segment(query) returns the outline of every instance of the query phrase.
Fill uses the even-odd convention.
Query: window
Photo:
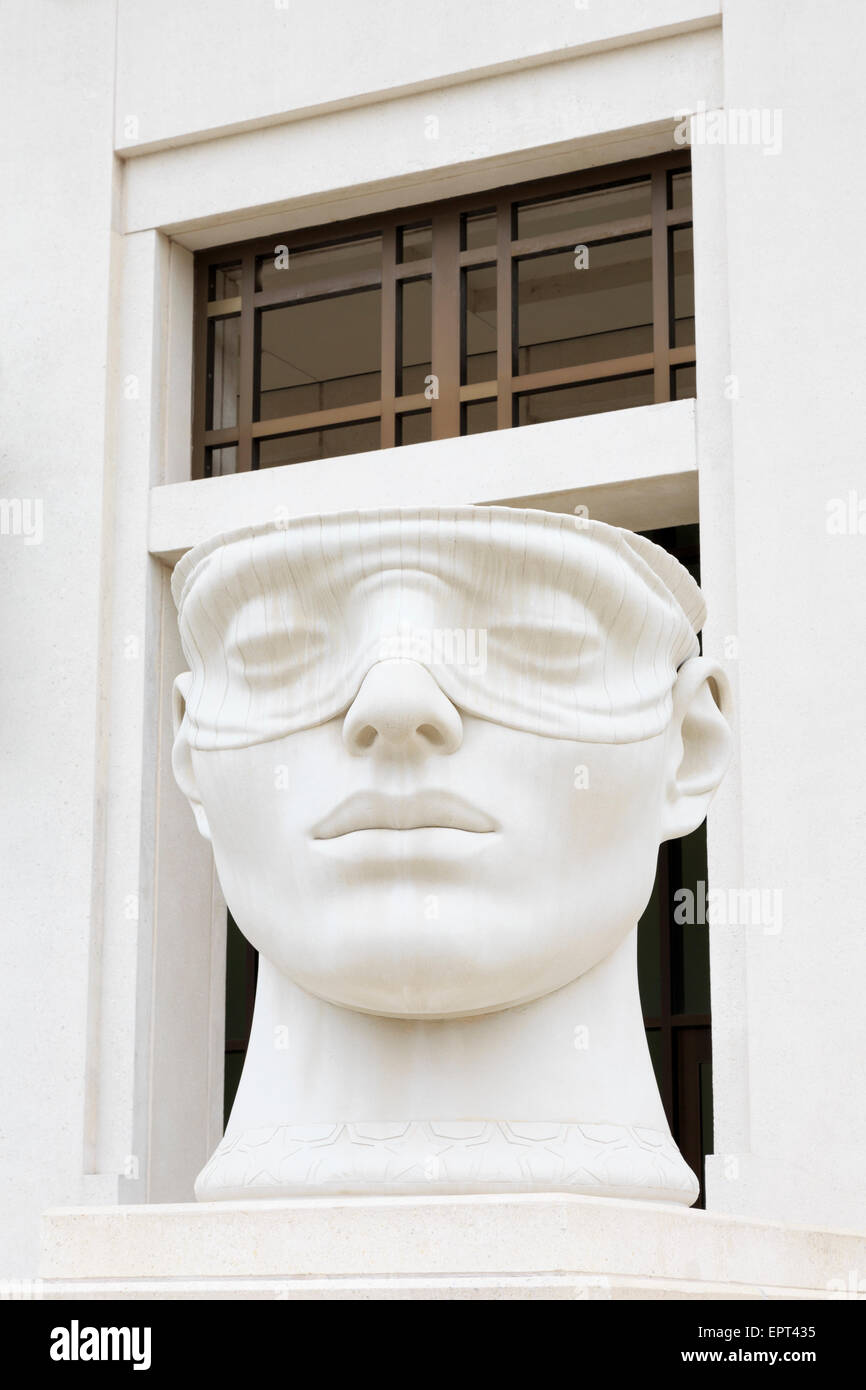
[[[709,931],[703,910],[707,877],[706,824],[702,825],[689,836],[661,844],[653,893],[640,922],[638,934],[638,970],[645,1029],[658,1085],[672,1133],[685,1159],[702,1185],[696,1206],[704,1207],[704,1159],[713,1151]],[[648,532],[649,538],[671,551],[700,583],[698,525],[689,525]]]
[[[223,1124],[227,1124],[240,1079],[251,1032],[258,973],[258,951],[244,938],[229,911],[227,915],[225,1025],[224,1059]]]
[[[695,392],[695,345],[689,155],[679,152],[371,217],[210,250],[196,257],[193,477],[203,477],[314,460],[682,398]]]
[[[701,1190],[696,1206],[704,1206],[704,1160],[713,1150],[711,1032],[709,954],[709,927],[701,919],[702,885],[706,886],[706,827],[702,825],[690,836],[661,845],[654,892],[640,922],[638,938],[639,978],[647,1041],[666,1115],[678,1147],[700,1182]],[[682,888],[693,894],[694,914],[678,910],[683,899],[675,896]]]

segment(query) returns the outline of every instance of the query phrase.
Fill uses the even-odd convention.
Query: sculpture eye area
[[[421,512],[371,513],[366,525],[347,526],[340,517],[302,519],[281,529],[269,525],[207,543],[186,556],[174,574],[181,633],[193,676],[186,714],[190,745],[201,750],[247,746],[321,724],[347,708],[373,664],[384,659],[412,659],[427,667],[449,700],[473,715],[522,731],[595,743],[637,742],[664,731],[670,716],[670,694],[678,667],[699,652],[696,633],[704,618],[698,586],[673,558],[643,538],[571,517],[490,507]]]

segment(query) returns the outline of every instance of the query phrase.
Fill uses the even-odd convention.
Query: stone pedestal
[[[53,1210],[43,1215],[42,1293],[45,1298],[126,1299],[609,1299],[866,1298],[858,1271],[866,1271],[866,1236],[719,1215],[653,1203],[555,1194],[451,1197],[315,1198]]]

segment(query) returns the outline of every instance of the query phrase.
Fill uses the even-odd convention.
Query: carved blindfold
[[[662,733],[670,718],[672,688],[679,665],[699,651],[697,636],[706,613],[699,587],[674,557],[641,536],[595,521],[539,511],[499,507],[463,506],[338,513],[261,524],[216,536],[185,554],[171,580],[183,647],[191,672],[185,715],[189,744],[200,750],[241,747],[272,740],[341,715],[349,707],[372,664],[393,658],[419,660],[460,710],[510,727],[550,737],[605,743],[634,742]]]

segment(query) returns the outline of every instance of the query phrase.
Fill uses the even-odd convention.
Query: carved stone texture
[[[699,1186],[668,1133],[610,1125],[465,1121],[417,1121],[401,1124],[286,1125],[246,1133],[234,1140],[223,1140],[195,1184],[198,1199],[303,1196],[320,1193],[403,1195],[426,1189],[432,1195],[472,1194],[481,1190],[533,1192],[559,1190],[597,1196],[622,1196],[693,1203]]]

